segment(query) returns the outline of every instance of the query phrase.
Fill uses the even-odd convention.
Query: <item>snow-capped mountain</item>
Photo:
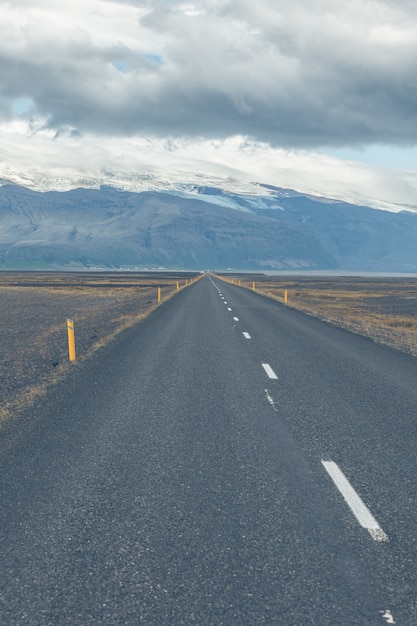
[[[310,190],[290,190],[271,185],[220,177],[198,173],[170,170],[169,172],[150,170],[130,174],[106,171],[100,176],[85,175],[75,171],[65,175],[52,177],[35,168],[27,169],[24,173],[13,170],[0,161],[0,183],[12,183],[36,191],[44,192],[53,191],[69,191],[80,188],[91,189],[99,189],[105,185],[119,190],[137,193],[148,192],[163,192],[187,198],[196,198],[214,204],[247,211],[251,205],[276,208],[276,198],[301,194],[323,202],[345,202],[350,204],[394,212],[406,211],[417,212],[417,204],[411,205],[383,201],[359,195],[337,195],[330,193],[319,196]],[[240,201],[234,201],[233,196],[244,197],[246,201],[245,208]]]
[[[66,189],[70,181],[33,180],[29,188],[3,180],[0,189],[0,268],[88,267],[183,268],[189,269],[302,270],[324,269],[354,271],[417,272],[417,216],[413,206],[402,212],[390,212],[328,198],[321,198],[292,190],[252,183],[207,179],[196,175],[191,182],[163,181],[149,174],[131,178],[129,183],[107,178],[107,185],[100,185],[100,180],[84,181],[82,187]],[[50,187],[55,190],[38,191]]]

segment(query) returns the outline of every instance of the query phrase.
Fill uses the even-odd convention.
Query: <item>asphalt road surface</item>
[[[18,625],[183,624],[216,625],[417,625],[417,454],[417,360],[316,320],[250,291],[205,275],[85,364],[76,367],[67,380],[34,409],[1,431],[0,454],[1,537],[0,552],[0,623]]]

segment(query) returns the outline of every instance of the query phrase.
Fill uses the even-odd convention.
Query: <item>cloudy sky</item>
[[[192,2],[173,0],[16,0],[0,3],[0,175],[25,182],[50,180],[52,186],[62,180],[79,182],[96,176],[121,181],[157,171],[162,179],[191,180],[199,175],[267,183],[312,192],[383,202],[417,205],[417,11],[415,0],[206,0]]]

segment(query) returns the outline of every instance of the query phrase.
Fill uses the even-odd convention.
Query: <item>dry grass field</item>
[[[417,356],[417,278],[351,278],[347,277],[327,278],[280,278],[258,275],[256,276],[233,276],[234,283],[241,281],[241,285],[251,288],[254,280],[256,291],[276,300],[283,302],[285,288],[289,298],[287,305],[358,334],[364,335],[378,342]]]
[[[0,422],[43,395],[51,384],[63,377],[72,365],[68,358],[67,318],[74,319],[77,363],[81,363],[124,329],[138,322],[157,307],[158,287],[161,287],[161,302],[177,293],[177,280],[181,289],[192,276],[187,274],[88,273],[22,272],[0,272],[0,300],[1,314],[0,337],[1,364],[0,371]]]

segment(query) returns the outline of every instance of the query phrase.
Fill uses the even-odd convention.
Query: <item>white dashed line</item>
[[[232,311],[232,308],[228,307],[227,311],[228,309],[228,311]]]
[[[271,405],[275,412],[278,412],[278,410],[275,404],[275,402],[274,400],[267,389],[265,389],[265,391],[266,397],[270,405]]]
[[[396,623],[392,614],[390,610],[386,610],[384,611],[380,611],[380,613],[382,617],[386,622],[388,624],[394,624]]]
[[[361,526],[367,529],[370,534],[375,541],[382,542],[389,539],[369,510],[349,482],[336,463],[332,461],[326,461],[322,460],[323,465],[342,495],[354,515]]]
[[[239,318],[237,317],[233,317],[233,320],[237,322],[239,321]]]
[[[273,370],[270,365],[266,363],[262,363],[262,366],[270,379],[278,379],[278,377]]]
[[[247,332],[243,332],[243,337],[244,335],[245,339],[251,339],[251,337],[249,333]]]

